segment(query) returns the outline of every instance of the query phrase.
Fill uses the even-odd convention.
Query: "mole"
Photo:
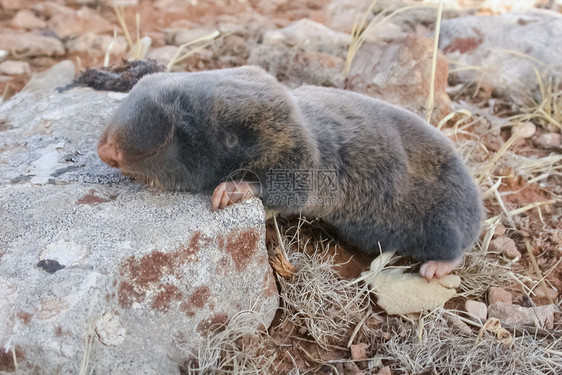
[[[321,218],[333,227],[338,238],[368,254],[390,250],[423,261],[419,274],[428,280],[443,277],[461,264],[463,251],[472,246],[478,236],[482,214],[482,204],[478,190],[464,163],[456,153],[450,141],[438,130],[413,113],[380,100],[345,90],[304,85],[291,91],[259,67],[244,67],[189,73],[155,73],[143,77],[114,111],[98,145],[98,154],[102,161],[136,179],[167,190],[205,193],[211,196],[212,209],[224,208],[250,196],[259,197],[266,208],[283,215],[301,214],[307,217]]]

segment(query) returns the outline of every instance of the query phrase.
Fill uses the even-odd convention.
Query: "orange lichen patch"
[[[195,232],[188,245],[179,248],[175,251],[167,253],[161,251],[155,250],[148,254],[141,257],[132,256],[123,262],[120,270],[120,274],[125,280],[120,283],[118,290],[118,302],[123,307],[131,307],[134,302],[140,303],[145,300],[148,290],[160,290],[152,302],[152,307],[160,311],[166,311],[169,307],[170,301],[181,299],[182,295],[176,286],[170,285],[169,283],[161,284],[161,280],[164,276],[173,275],[178,276],[184,265],[198,260],[197,254],[203,248],[211,244],[213,240],[200,232]]]
[[[15,351],[15,356],[18,363],[21,362],[25,359],[25,353],[20,347],[16,347],[14,351],[10,350],[6,351],[5,352],[3,347],[0,351],[0,372],[5,373],[12,373],[16,371],[16,365],[14,362],[14,353]]]
[[[71,334],[70,331],[66,330],[66,332],[59,324],[55,330],[55,336],[60,337],[66,335],[68,335],[67,336]]]
[[[137,286],[145,289],[149,284],[158,282],[163,275],[173,273],[176,266],[176,261],[173,256],[173,253],[163,253],[163,252],[155,250],[139,259],[134,256],[130,257],[121,268],[121,275],[128,275],[133,283]]]
[[[221,325],[225,324],[228,320],[228,315],[225,313],[216,313],[207,319],[203,320],[199,323],[197,327],[197,331],[203,334],[205,334],[210,330],[216,328]]]
[[[195,312],[190,306],[188,302],[184,301],[180,303],[179,308],[179,309],[185,313],[187,317],[193,317],[195,316]]]
[[[96,195],[96,190],[94,189],[90,189],[88,193],[77,201],[77,204],[86,204],[91,206],[95,206],[101,203],[105,203],[110,201],[110,199],[103,198]]]
[[[217,263],[216,271],[215,271],[217,275],[222,276],[226,276],[230,267],[229,257],[228,259],[225,255]]]
[[[202,247],[204,247],[208,246],[212,243],[212,239],[206,236],[204,236],[202,232],[198,231],[192,237],[188,246],[189,250],[190,248],[193,253],[195,253],[199,252]]]
[[[187,317],[192,317],[196,315],[196,310],[203,308],[209,299],[211,294],[210,288],[207,286],[202,286],[197,288],[190,296],[187,302],[185,301],[180,304],[180,310],[186,313]]]
[[[168,311],[170,306],[171,302],[179,300],[184,296],[182,294],[176,286],[170,284],[162,285],[162,290],[157,294],[152,303],[152,308],[159,311],[164,312]]]
[[[119,285],[118,290],[118,302],[121,307],[128,308],[132,306],[134,302],[140,302],[144,299],[146,294],[145,290],[136,290],[134,286],[130,283],[126,281],[122,281]]]
[[[30,313],[25,311],[19,311],[16,315],[25,325],[29,324],[30,321],[33,316],[34,315]]]
[[[243,270],[247,267],[250,258],[257,249],[259,237],[257,230],[251,229],[235,233],[230,233],[227,239],[226,250],[232,257],[236,270],[239,272]]]
[[[222,249],[225,247],[225,240],[224,236],[219,234],[217,237],[217,243],[219,248]]]
[[[482,44],[483,40],[480,33],[476,29],[475,31],[478,37],[459,38],[455,38],[444,50],[445,53],[449,53],[457,51],[464,53],[475,49]]]
[[[207,286],[203,286],[196,288],[194,292],[189,298],[189,304],[199,309],[203,308],[206,303],[210,297],[211,293],[209,287]]]

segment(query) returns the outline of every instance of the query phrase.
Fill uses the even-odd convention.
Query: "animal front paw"
[[[462,264],[462,256],[450,261],[430,261],[426,262],[421,266],[420,271],[420,275],[429,281],[435,277],[440,278],[448,274],[460,265]]]
[[[248,198],[256,196],[256,187],[250,183],[242,181],[230,181],[219,184],[212,194],[212,210],[215,210],[219,208],[223,208]]]

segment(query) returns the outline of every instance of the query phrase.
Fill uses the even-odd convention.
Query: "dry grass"
[[[186,43],[181,45],[178,49],[175,55],[169,62],[166,67],[166,71],[170,71],[175,65],[183,61],[196,52],[211,45],[217,38],[226,36],[226,33],[221,35],[219,31],[216,30],[211,33],[205,36]],[[201,44],[194,48],[189,51],[182,54],[184,49],[195,44]]]
[[[272,341],[267,333],[257,327],[260,317],[256,311],[242,311],[236,315],[225,325],[215,327],[209,333],[208,340],[198,348],[198,352],[190,354],[195,359],[188,362],[183,370],[183,374],[195,374],[199,375],[208,374],[260,374],[273,368],[276,356],[275,351],[272,350]]]
[[[443,8],[443,0],[439,0],[439,7],[437,12],[436,25],[434,33],[434,44],[432,58],[430,85],[428,97],[426,103],[426,116],[425,118],[427,122],[430,122],[434,107],[434,100],[435,80],[437,63],[438,49],[439,38]]]
[[[354,283],[338,278],[334,266],[333,258],[326,255],[325,250],[320,248],[318,252],[311,254],[299,251],[289,252],[289,260],[296,270],[293,278],[289,279],[280,278],[279,280],[284,312],[284,317],[309,336],[324,349],[328,349],[332,345],[339,345],[349,341],[354,330],[367,316],[372,313],[370,304],[369,291],[365,284]],[[360,342],[368,336],[370,331],[366,325],[361,325],[354,338]]]
[[[509,345],[492,335],[486,334],[480,339],[475,334],[470,336],[452,332],[445,317],[448,313],[444,310],[440,310],[423,319],[423,328],[420,336],[420,323],[408,324],[395,320],[391,321],[389,325],[392,332],[390,340],[382,343],[378,353],[391,361],[393,373],[418,374],[507,374],[533,375],[540,374],[559,374],[562,370],[562,339],[540,338],[528,333],[524,333],[512,339]]]
[[[185,370],[184,374],[294,374],[319,373],[320,369],[336,375],[338,366],[359,363],[366,373],[374,373],[384,365],[390,366],[393,373],[402,374],[434,373],[445,374],[493,374],[497,373],[530,374],[556,374],[562,371],[562,339],[546,334],[541,336],[531,332],[506,330],[495,322],[494,327],[472,319],[463,312],[440,308],[419,318],[393,317],[373,313],[368,289],[364,283],[341,280],[334,271],[333,259],[324,253],[331,244],[321,241],[317,253],[307,254],[308,241],[298,230],[296,234],[284,236],[289,259],[295,267],[295,276],[291,279],[279,278],[282,312],[281,319],[277,320],[272,330],[290,323],[295,329],[281,341],[256,328],[257,313],[244,312],[236,316],[223,327],[213,332],[205,345],[194,354],[197,359]],[[489,254],[482,254],[482,249],[468,253],[467,267],[459,272],[463,280],[463,295],[481,294],[493,283],[505,284],[513,281],[514,274],[507,265],[492,261]],[[345,357],[323,359],[323,354],[333,350],[344,350],[352,344],[367,343],[369,356],[363,361],[358,362]],[[451,322],[455,319],[467,323],[474,328],[467,333],[459,333]],[[289,349],[297,347],[309,365],[304,369]],[[316,343],[323,351],[312,353],[299,344],[304,341]]]
[[[125,20],[124,8],[122,5],[110,4],[114,11],[128,44],[129,48],[128,58],[132,60],[141,60],[145,58],[151,46],[152,40],[148,37],[141,37],[140,34],[141,22],[139,13],[135,14],[136,36],[136,41],[133,42],[126,23]],[[112,47],[111,43],[106,54],[105,62],[108,62],[108,56]]]

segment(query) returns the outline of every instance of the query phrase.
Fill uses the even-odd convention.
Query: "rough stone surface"
[[[405,274],[398,270],[386,270],[380,272],[375,275],[368,278],[366,280],[374,290],[377,297],[377,304],[386,311],[389,315],[415,313],[431,310],[443,304],[456,295],[456,290],[460,285],[460,277],[456,275],[447,275],[440,279],[433,279],[429,282],[427,281],[418,274]]]
[[[483,323],[487,320],[487,307],[485,303],[477,301],[469,300],[468,299],[465,303],[464,310],[471,315],[477,318]]]
[[[327,8],[327,26],[334,30],[350,33],[356,20],[358,14],[363,15],[368,9],[372,2],[372,0],[358,0],[352,2],[348,0],[332,0],[330,4]]]
[[[114,30],[114,26],[107,20],[90,8],[85,7],[71,14],[55,14],[49,19],[48,24],[49,29],[53,31],[58,37],[63,38],[80,35],[86,32],[91,32],[100,34],[112,32]]]
[[[546,149],[560,149],[562,145],[562,138],[561,134],[557,133],[544,133],[535,139],[534,142],[536,146]]]
[[[22,9],[13,17],[10,23],[13,27],[29,29],[44,28],[47,26],[47,23],[43,20],[39,18],[31,11],[27,9]]]
[[[35,78],[28,88],[0,106],[0,228],[0,353],[15,351],[20,374],[31,374],[39,367],[43,373],[78,373],[85,349],[85,339],[93,342],[86,374],[92,369],[99,374],[120,373],[179,374],[178,367],[197,351],[213,325],[223,323],[241,310],[256,310],[261,314],[254,324],[269,326],[278,305],[278,296],[273,275],[267,259],[263,205],[255,199],[212,213],[208,196],[153,191],[130,181],[100,161],[94,151],[106,117],[125,95],[78,88],[58,93],[54,88],[67,85],[72,79],[74,67],[70,62],[65,62]]]
[[[0,4],[4,10],[15,10],[27,7],[31,2],[31,0],[0,0]]]
[[[506,327],[537,326],[540,328],[549,329],[553,329],[554,319],[555,305],[548,305],[532,307],[523,307],[518,305],[508,304],[502,302],[498,302],[488,306],[488,316],[491,318],[495,318],[499,319],[503,326]]]
[[[156,61],[161,65],[165,66],[175,57],[179,47],[173,46],[164,46],[158,48],[152,49],[147,53],[147,58],[152,59]]]
[[[69,52],[73,52],[90,53],[102,51],[105,53],[113,42],[111,50],[111,55],[122,55],[127,51],[128,45],[125,37],[120,37],[114,38],[108,35],[100,35],[91,32],[87,32],[74,39],[69,41],[67,45]]]
[[[483,69],[465,69],[456,73],[456,77],[459,81],[469,83],[481,82],[485,86],[519,104],[528,104],[532,95],[539,87],[534,68],[544,74],[559,71],[562,67],[562,49],[552,47],[562,45],[562,16],[557,12],[536,10],[527,12],[516,12],[493,16],[467,16],[444,20],[441,26],[440,49],[462,65],[483,67]]]
[[[512,304],[513,300],[513,297],[511,293],[500,287],[490,287],[488,290],[488,304],[491,305],[500,302],[507,304]]]
[[[295,88],[305,84],[342,88],[344,87],[345,79],[342,73],[344,67],[346,50],[351,37],[347,34],[332,31],[323,25],[307,19],[303,19],[281,29],[267,31],[263,37],[263,43],[253,48],[248,60],[249,64],[261,66],[275,76],[282,82],[291,88]]]
[[[508,257],[512,259],[521,257],[521,253],[517,249],[515,242],[511,239],[505,236],[501,236],[492,240],[489,247],[491,251],[499,252],[499,253]]]
[[[426,107],[426,101],[429,94],[432,64],[433,44],[433,38],[420,38],[411,36],[404,40],[389,44],[383,44],[365,43],[355,57],[351,66],[346,88],[356,91],[365,93],[403,107],[425,117]],[[448,79],[448,62],[442,54],[438,54],[435,82],[434,101],[434,110],[431,122],[435,124],[450,112],[451,102],[446,90]]]
[[[32,33],[14,34],[2,33],[0,36],[0,49],[8,50],[17,56],[33,57],[36,56],[62,56],[65,52],[62,42],[55,38],[38,35]]]
[[[0,74],[12,75],[29,74],[31,70],[28,62],[24,61],[14,61],[8,60],[0,63]]]
[[[331,30],[322,24],[313,21],[308,19],[302,19],[284,28],[275,30],[270,30],[265,33],[262,40],[266,44],[282,44],[290,46],[299,46],[333,54],[337,54],[346,49],[351,40],[351,35]]]
[[[262,44],[256,46],[251,52],[248,63],[262,67],[274,75],[282,82],[292,88],[307,84],[348,89],[373,96],[408,109],[425,117],[426,100],[429,94],[433,47],[433,39],[416,37],[398,38],[389,43],[375,43],[367,42],[360,48],[353,61],[347,79],[343,73],[351,35],[333,31],[323,25],[304,18],[282,29],[267,31],[264,35]],[[437,63],[435,93],[435,105],[432,120],[435,123],[450,112],[450,98],[446,92],[448,72],[448,64],[444,56],[439,54]]]
[[[43,1],[41,2],[35,3],[31,5],[31,9],[46,17],[50,18],[56,15],[65,15],[70,16],[74,14],[74,10],[71,8],[53,1]]]

